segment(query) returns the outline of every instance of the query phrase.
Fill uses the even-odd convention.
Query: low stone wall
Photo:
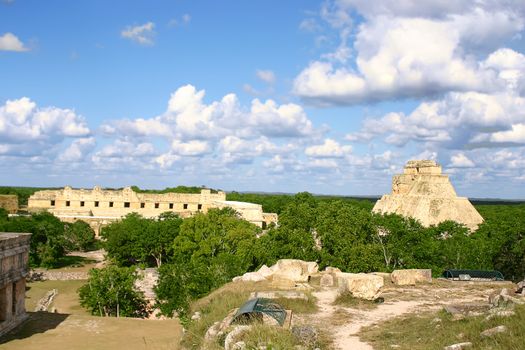
[[[52,271],[37,269],[31,271],[28,277],[28,281],[33,281],[56,280],[88,280],[88,272],[74,272],[56,271]]]

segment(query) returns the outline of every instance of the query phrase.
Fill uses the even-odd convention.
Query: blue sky
[[[389,192],[392,175],[399,172],[408,159],[428,158],[437,160],[452,179],[459,195],[474,197],[525,198],[525,3],[516,0],[442,1],[392,1],[336,0],[314,1],[50,1],[0,0],[0,162],[0,183],[5,185],[76,186],[80,187],[137,185],[149,188],[183,185],[204,185],[227,190],[285,192],[305,191],[349,195],[376,195]]]

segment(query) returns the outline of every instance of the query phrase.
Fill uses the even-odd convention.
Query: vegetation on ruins
[[[110,265],[101,269],[91,269],[89,273],[89,278],[86,284],[79,288],[79,294],[81,305],[89,310],[94,315],[104,316],[129,317],[143,317],[148,314],[146,301],[142,293],[136,290],[135,285],[138,275],[133,267],[119,267],[114,265]]]
[[[141,189],[137,186],[131,186],[131,188],[134,192],[139,193],[161,194],[168,193],[175,193],[198,194],[202,192],[200,191],[206,188],[205,186],[198,187],[196,186],[184,186],[180,185],[176,187],[169,187],[162,190],[150,189]],[[218,190],[210,189],[212,193],[217,193]]]

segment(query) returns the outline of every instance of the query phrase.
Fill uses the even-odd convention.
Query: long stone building
[[[70,222],[81,219],[88,222],[98,234],[101,227],[130,213],[135,212],[145,217],[155,217],[164,212],[170,211],[179,214],[182,218],[191,216],[198,212],[206,213],[209,209],[229,207],[237,211],[242,218],[260,227],[264,227],[272,222],[277,222],[277,215],[272,213],[263,213],[261,205],[251,203],[232,201],[227,201],[225,191],[213,192],[209,189],[202,189],[199,194],[181,193],[166,193],[160,194],[135,192],[130,186],[120,190],[113,190],[103,189],[97,186],[92,189],[73,189],[68,186],[63,189],[37,191],[28,199],[28,210],[32,212],[47,210],[64,221]]]
[[[8,332],[26,319],[27,315],[25,309],[25,278],[29,272],[28,265],[30,233],[0,233],[0,336]]]
[[[462,223],[474,231],[484,220],[467,198],[463,197],[458,197],[447,175],[442,173],[441,166],[432,160],[411,160],[405,165],[403,174],[395,175],[392,182],[392,194],[384,195],[376,203],[372,212],[381,213],[393,213],[417,219],[425,226],[435,225],[447,220],[451,220]]]

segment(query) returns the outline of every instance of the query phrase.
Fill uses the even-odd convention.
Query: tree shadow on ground
[[[22,339],[30,337],[36,334],[42,333],[55,328],[69,317],[69,314],[64,314],[44,312],[28,312],[29,318],[19,326],[0,338],[0,345],[16,339]]]

